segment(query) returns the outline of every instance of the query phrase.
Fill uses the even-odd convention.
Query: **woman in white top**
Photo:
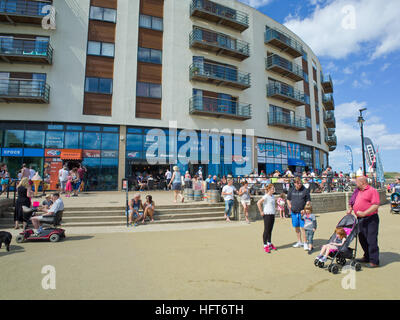
[[[248,217],[248,207],[250,206],[251,200],[251,199],[248,187],[248,183],[246,180],[242,182],[242,186],[239,190],[239,195],[241,198],[241,203],[243,207],[245,215],[246,221],[246,223],[250,223]]]
[[[263,233],[264,251],[269,254],[271,250],[277,250],[271,241],[272,233],[273,228],[275,220],[275,200],[274,195],[275,189],[273,184],[269,184],[265,189],[265,193],[264,197],[259,200],[257,204],[260,214],[263,218],[264,222],[264,233]]]

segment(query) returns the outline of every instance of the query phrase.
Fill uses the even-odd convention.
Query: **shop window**
[[[83,143],[84,149],[93,150],[95,150],[100,149],[101,145],[101,134],[99,133],[86,133],[88,132],[84,133],[84,139]]]
[[[107,133],[103,133],[102,136],[102,142],[101,149],[104,150],[114,150],[118,148],[118,141],[119,135],[117,134]]]
[[[106,132],[119,132],[119,128],[117,127],[103,127],[103,131]]]
[[[96,132],[100,131],[101,127],[100,129],[100,126],[85,126],[85,131],[92,131]]]
[[[143,137],[142,135],[134,134],[128,134],[127,136],[126,149],[130,151],[142,151],[143,149]]]
[[[64,130],[64,126],[62,125],[48,125],[48,130]]]
[[[64,147],[64,132],[54,131],[48,131],[46,134],[46,148],[56,148],[60,149]]]
[[[82,126],[74,125],[67,125],[67,130],[76,131],[80,131],[82,130]]]
[[[114,190],[118,188],[118,159],[114,159],[102,158],[101,161],[100,177],[101,181],[100,180],[102,190]]]
[[[24,131],[22,130],[6,130],[4,136],[4,147],[9,148],[19,148],[23,147],[24,133]]]
[[[83,133],[79,132],[65,132],[65,148],[70,149],[78,149],[81,147],[82,143],[82,137]]]
[[[43,131],[26,131],[25,134],[24,148],[43,148],[44,146],[45,136],[45,132]]]

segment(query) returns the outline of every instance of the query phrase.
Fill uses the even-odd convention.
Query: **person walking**
[[[26,163],[25,165],[24,163],[21,169],[21,180],[26,177],[29,181],[30,175],[30,170],[26,167]]]
[[[80,163],[78,171],[78,175],[80,180],[80,184],[79,191],[82,192],[84,191],[85,183],[85,176],[87,171],[85,167],[81,164]]]
[[[69,172],[66,165],[65,165],[59,170],[59,174],[58,178],[59,180],[59,185],[60,193],[64,193],[65,191],[66,184],[68,180]]]
[[[167,191],[168,189],[169,188],[172,176],[172,174],[168,168],[165,174],[165,176],[167,183]]]
[[[264,230],[263,235],[264,251],[269,254],[272,250],[277,250],[273,244],[271,239],[272,237],[272,232],[275,220],[275,200],[274,195],[275,189],[273,184],[269,184],[265,189],[265,195],[257,202],[257,206],[259,210],[260,214],[263,218],[264,222]]]
[[[295,229],[297,237],[297,242],[292,246],[296,248],[304,246],[304,250],[308,250],[308,245],[307,247],[304,226],[304,220],[301,219],[301,214],[305,207],[311,203],[311,199],[309,189],[304,187],[300,178],[296,177],[294,180],[294,186],[289,190],[287,198],[287,203],[288,207],[291,212],[292,221],[292,225]],[[304,244],[301,240],[302,236],[304,240]]]
[[[227,185],[225,185],[222,189],[222,197],[224,198],[225,204],[225,210],[224,217],[228,223],[229,221],[230,223],[230,217],[231,213],[234,203],[234,194],[238,192],[237,191],[235,187],[233,185],[233,179],[229,178],[227,181]]]
[[[28,196],[28,190],[31,189],[31,184],[30,186],[29,181],[28,177],[23,177],[17,186],[17,199],[16,201],[14,215],[15,229],[19,229],[19,223],[23,224],[24,230],[30,217],[26,218],[23,211],[23,206],[30,208],[31,206],[31,201],[29,197]]]
[[[392,193],[399,193],[400,195],[400,178],[398,178],[397,177],[396,182],[391,189],[392,191]]]
[[[333,173],[331,165],[330,167],[329,165],[326,172],[327,180],[327,192],[330,193],[331,191],[332,184],[333,180],[334,173]]]
[[[248,209],[250,205],[251,201],[250,193],[248,187],[248,183],[246,180],[242,182],[242,186],[239,190],[239,193],[238,193],[241,199],[241,204],[242,204],[245,215],[246,223],[250,223],[248,217]]]
[[[306,237],[306,243],[308,248],[308,252],[309,256],[312,252],[313,250],[313,242],[314,234],[317,228],[317,221],[315,216],[312,212],[312,208],[311,204],[305,206],[304,213],[301,218],[304,220],[304,226]]]
[[[364,253],[363,259],[357,259],[359,262],[366,263],[366,267],[371,268],[375,268],[379,266],[379,252],[378,241],[379,221],[378,210],[380,203],[380,198],[377,190],[369,185],[366,177],[358,177],[356,180],[356,184],[359,191],[358,191],[355,196],[354,204],[348,212],[350,215],[352,208],[358,220],[359,234],[359,240]]]
[[[184,202],[184,196],[183,196],[181,191],[182,187],[181,180],[181,174],[178,166],[174,166],[173,168],[174,172],[172,175],[171,180],[168,186],[170,187],[172,184],[172,189],[174,192],[174,202],[177,203],[178,194],[181,198],[181,202]]]

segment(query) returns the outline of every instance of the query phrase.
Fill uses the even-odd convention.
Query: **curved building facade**
[[[160,171],[175,164],[194,173],[201,166],[204,174],[224,174],[243,175],[255,170],[271,173],[275,170],[323,169],[328,165],[328,155],[336,146],[334,107],[332,79],[323,72],[317,56],[297,35],[264,14],[236,0],[63,0],[43,1],[21,0],[10,1],[0,0],[0,21],[2,25],[0,36],[0,134],[1,162],[7,163],[13,175],[23,163],[30,164],[56,184],[55,172],[64,163],[82,162],[88,169],[88,186],[90,190],[107,190],[121,188],[121,180],[137,171]],[[56,10],[55,19],[49,19],[49,5]]]

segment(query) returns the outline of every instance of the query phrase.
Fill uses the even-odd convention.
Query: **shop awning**
[[[63,149],[61,152],[61,156],[59,157],[63,160],[82,160],[82,149]]]

